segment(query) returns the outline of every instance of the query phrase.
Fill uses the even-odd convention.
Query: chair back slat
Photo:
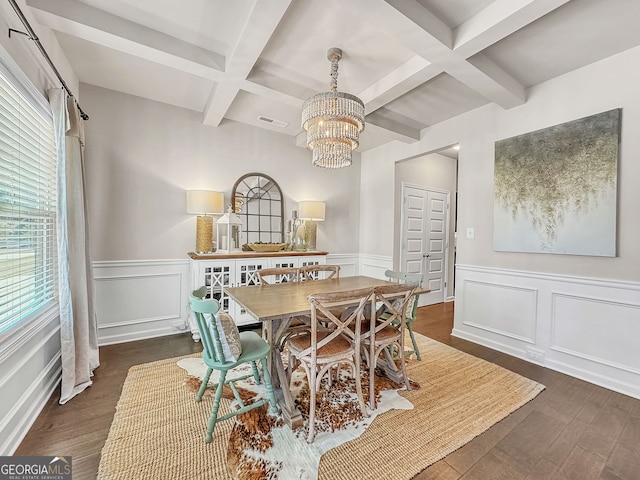
[[[220,308],[219,303],[214,299],[203,299],[205,291],[201,288],[193,292],[190,296],[190,305],[196,319],[202,342],[205,355],[217,362],[225,363],[225,359],[215,316],[218,312]],[[205,317],[205,315],[210,315],[210,322]]]
[[[324,279],[339,278],[340,269],[340,265],[310,265],[300,268],[301,278],[302,281],[310,281]]]
[[[414,273],[399,271],[386,270],[385,275],[390,281],[394,281],[401,284],[412,284],[414,283],[421,287],[422,281],[422,273]],[[418,305],[418,295],[413,295],[407,303],[406,306],[406,316],[411,319],[415,319],[416,312]]]
[[[293,267],[279,267],[275,268],[271,268],[261,269],[257,271],[259,281],[261,285],[297,282],[300,280],[300,269]]]
[[[385,307],[386,319],[378,319],[375,329],[376,333],[388,325],[397,323],[401,333],[404,333],[405,322],[407,314],[407,306],[415,296],[415,291],[418,287],[418,284],[397,284],[395,285],[389,285],[379,286],[374,289],[375,297],[376,301],[382,303]]]
[[[364,309],[369,304],[371,309],[375,309],[375,299],[374,290],[370,288],[366,288],[334,293],[322,293],[309,295],[308,299],[311,305],[311,347],[304,351],[302,356],[311,353],[313,361],[317,351],[340,335],[350,338],[354,344],[355,351],[359,351],[361,324],[364,319]],[[358,305],[344,318],[338,317],[333,308],[337,303],[341,306]],[[318,326],[327,334],[318,341]]]
[[[419,286],[422,282],[422,274],[418,273],[413,273],[400,271],[386,270],[385,275],[390,281],[394,281],[398,283],[417,283]]]

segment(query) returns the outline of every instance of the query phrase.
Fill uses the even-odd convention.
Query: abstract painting
[[[494,250],[503,251],[566,254],[598,256],[616,256],[616,228],[617,178],[621,109],[620,108],[495,142],[494,195]]]

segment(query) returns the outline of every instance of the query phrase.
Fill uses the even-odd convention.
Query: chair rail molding
[[[453,336],[468,340],[636,398],[640,398],[640,354],[635,339],[640,338],[640,282],[636,282],[503,269],[469,265],[456,265],[456,305]]]

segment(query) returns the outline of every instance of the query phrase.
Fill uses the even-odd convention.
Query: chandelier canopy
[[[331,63],[330,86],[331,91],[317,94],[308,99],[303,105],[302,116],[302,127],[307,133],[307,147],[313,151],[312,161],[315,166],[326,168],[340,168],[349,166],[352,162],[352,151],[359,146],[359,135],[364,129],[364,103],[357,97],[347,93],[337,91],[338,63],[342,56],[342,50],[338,48],[332,48],[328,50],[327,57]]]

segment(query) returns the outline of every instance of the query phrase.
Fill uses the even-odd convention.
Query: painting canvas
[[[597,256],[616,256],[616,225],[617,177],[621,108],[606,112],[496,142],[495,146],[494,193],[494,251],[505,251],[584,255]]]

